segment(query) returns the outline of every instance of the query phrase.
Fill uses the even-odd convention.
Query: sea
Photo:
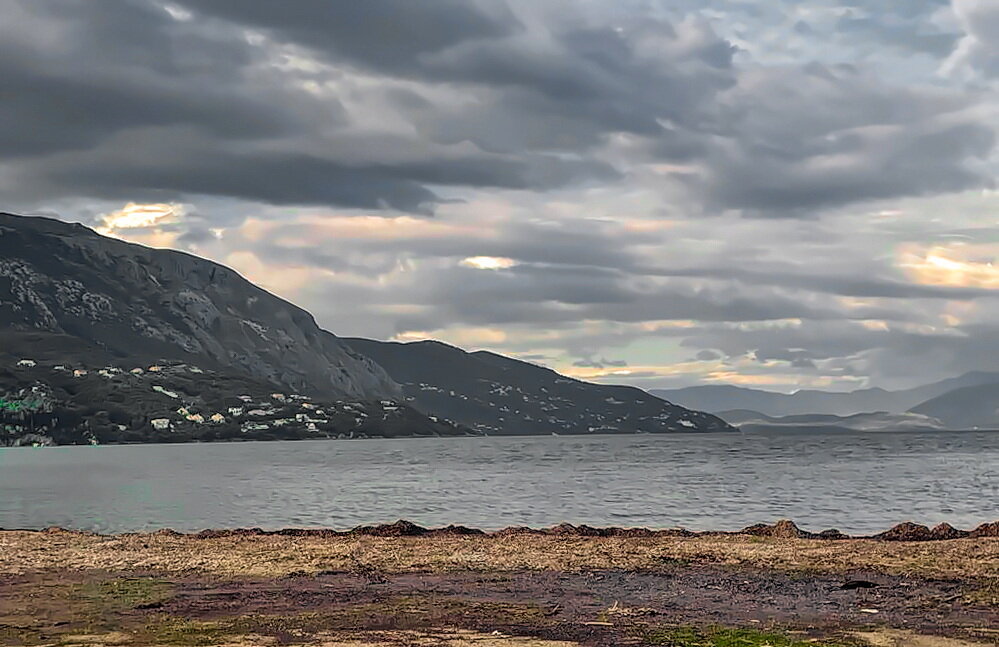
[[[492,530],[510,526],[544,527],[565,522],[601,526],[735,530],[751,524],[789,518],[808,531],[836,528],[850,534],[871,534],[907,520],[930,525],[945,521],[963,529],[999,519],[999,432],[938,432],[822,433],[781,431],[760,433],[443,438],[24,448],[0,448],[0,529],[40,529],[54,526],[107,533],[172,529],[188,532],[209,528],[332,528],[341,530],[404,519],[429,527],[456,524]]]

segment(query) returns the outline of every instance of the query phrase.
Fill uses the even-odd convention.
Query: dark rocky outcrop
[[[947,523],[941,523],[931,529],[931,534],[934,539],[939,540],[958,539],[967,537],[971,534],[967,531],[958,529]]]
[[[813,533],[800,529],[792,520],[782,520],[772,524],[755,524],[736,532],[716,531],[692,531],[682,528],[653,529],[645,528],[597,527],[564,523],[545,528],[514,526],[491,532],[459,525],[434,528],[425,527],[406,520],[399,520],[390,524],[364,525],[343,531],[327,528],[288,528],[276,530],[265,530],[260,528],[208,529],[187,535],[168,529],[159,530],[151,534],[170,537],[186,536],[201,539],[215,539],[233,537],[278,536],[331,538],[354,535],[393,538],[410,537],[477,536],[500,537],[522,535],[545,535],[559,537],[630,537],[634,538],[735,536],[742,535],[770,538],[777,541],[805,539],[818,540],[840,540],[859,539],[881,541],[939,541],[999,537],[999,521],[982,524],[973,531],[961,531],[946,523],[940,524],[933,529],[910,522],[899,524],[884,532],[871,536],[850,536],[835,530]],[[871,588],[878,585],[861,580],[847,580],[842,589]],[[90,535],[94,533],[52,527],[38,532],[83,534]],[[142,534],[124,532],[124,536]]]
[[[747,534],[759,536],[778,538],[813,538],[817,535],[801,530],[793,521],[785,519],[779,521],[772,525],[762,524],[756,524],[748,527],[742,530],[742,534]]]
[[[888,530],[874,536],[874,538],[889,541],[928,541],[936,539],[936,537],[931,529],[927,526],[910,522],[905,522],[895,526]]]
[[[968,536],[971,538],[994,537],[999,537],[999,521],[989,523],[984,523],[979,526],[970,532]]]

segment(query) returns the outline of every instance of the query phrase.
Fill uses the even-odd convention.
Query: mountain
[[[999,382],[958,388],[928,400],[910,409],[911,413],[937,417],[950,429],[999,429]]]
[[[154,249],[99,235],[86,227],[44,218],[29,218],[0,213],[0,331],[40,331],[71,336],[80,344],[80,352],[96,352],[107,357],[156,361],[167,358],[244,374],[256,379],[313,394],[334,395],[358,399],[392,398],[399,394],[398,386],[374,363],[352,351],[331,334],[319,328],[309,313],[259,288],[224,266],[179,251]],[[26,352],[4,342],[1,348],[16,355]]]
[[[731,427],[717,417],[675,406],[634,387],[597,385],[565,377],[549,369],[484,351],[468,352],[440,342],[429,341],[406,343],[384,342],[353,338],[344,338],[355,350],[379,363],[403,389],[407,403],[422,411],[449,419],[484,433],[495,434],[540,434],[731,431]]]
[[[890,391],[878,388],[866,389],[840,393],[811,390],[800,390],[790,395],[729,385],[704,385],[671,390],[652,390],[653,394],[666,400],[691,408],[715,413],[740,409],[750,410],[777,417],[806,414],[825,414],[847,416],[859,413],[874,412],[903,413],[923,402],[958,388],[999,382],[999,373],[983,372],[971,372],[961,376],[906,390]]]
[[[894,414],[885,412],[862,413],[845,416],[826,414],[802,414],[779,417],[774,417],[750,410],[721,411],[718,415],[743,431],[772,431],[776,430],[799,431],[823,431],[827,432],[844,431],[938,431],[946,428],[941,420],[928,416],[915,413]]]
[[[708,431],[732,429],[716,417],[676,407],[636,389],[593,385],[562,377],[549,370],[488,353],[469,353],[437,343],[403,345],[342,339],[318,327],[311,314],[251,284],[229,268],[182,252],[153,249],[100,235],[85,227],[51,219],[0,214],[0,445],[196,441],[251,439],[457,435],[477,433],[562,433]]]
[[[401,389],[378,365],[317,326],[311,314],[251,284],[231,269],[182,252],[152,249],[99,235],[86,227],[49,219],[0,214],[0,445],[36,441],[44,443],[120,442],[463,434],[472,432],[445,420],[433,420],[401,403]]]

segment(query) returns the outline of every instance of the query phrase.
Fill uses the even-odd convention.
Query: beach
[[[604,529],[564,526],[540,530],[514,528],[488,534],[462,527],[430,530],[403,522],[342,532],[315,530],[235,530],[106,535],[61,530],[0,532],[0,645],[251,645],[552,647],[622,645],[730,646],[865,645],[952,647],[999,644],[999,539],[987,529],[958,539],[931,538],[910,525],[876,538],[825,538],[804,533],[788,522],[730,533]]]

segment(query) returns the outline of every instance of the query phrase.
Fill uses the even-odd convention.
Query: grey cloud
[[[279,3],[257,0],[179,0],[180,4],[202,15],[214,16],[265,31],[285,40],[298,43],[326,53],[334,59],[389,73],[404,74],[420,66],[422,57],[472,40],[497,38],[520,30],[519,21],[500,3],[493,5],[472,0],[436,0],[432,2],[412,2],[408,0],[366,0],[362,2],[332,3],[326,0],[296,0],[293,11]]]
[[[737,209],[758,216],[814,216],[821,210],[858,201],[947,192],[991,185],[991,177],[969,163],[987,158],[995,144],[994,128],[964,111],[975,101],[970,97],[937,91],[893,88],[850,68],[811,65],[799,70],[758,70],[752,77],[754,81],[729,96],[733,120],[725,143],[709,148],[702,174],[687,178],[710,209]]]
[[[422,307],[423,313],[399,316],[396,320],[399,332],[407,330],[433,330],[453,325],[492,326],[513,324],[546,325],[556,324],[573,325],[585,320],[631,323],[650,320],[761,321],[792,318],[831,319],[846,316],[844,312],[823,305],[807,303],[763,288],[748,291],[700,286],[683,281],[645,285],[617,272],[588,268],[541,268],[520,266],[506,271],[484,271],[457,267],[428,270],[426,276],[414,275],[388,293],[367,295],[367,300],[375,302],[404,303]]]
[[[995,297],[995,291],[986,288],[927,285],[905,282],[892,278],[880,278],[876,276],[854,276],[838,275],[830,271],[823,274],[811,272],[792,265],[764,269],[711,267],[666,269],[644,267],[639,271],[653,275],[710,278],[733,281],[750,285],[773,285],[807,291],[862,298],[969,300]],[[881,268],[871,267],[871,273]]]
[[[953,0],[953,8],[964,28],[966,33],[954,51],[947,65],[950,70],[966,66],[977,70],[988,76],[994,77],[999,76],[999,5],[987,0]]]
[[[837,25],[839,31],[860,37],[872,35],[882,42],[902,50],[918,53],[925,53],[938,58],[944,58],[952,51],[959,37],[958,34],[934,32],[921,32],[919,23],[886,25],[884,21],[870,16],[860,18],[843,16]]]
[[[496,187],[540,191],[586,179],[614,180],[619,173],[604,161],[526,151],[505,155],[429,146],[423,141],[360,131],[338,97],[305,91],[301,72],[275,70],[268,58],[274,54],[246,39],[242,26],[269,11],[270,3],[237,3],[247,15],[243,23],[196,19],[179,21],[153,0],[105,1],[66,4],[55,0],[11,0],[0,33],[0,70],[9,98],[0,104],[0,162],[6,163],[0,184],[11,203],[29,205],[71,196],[113,200],[183,199],[193,195],[221,196],[277,204],[315,204],[428,213],[442,200],[431,186]],[[373,56],[397,46],[432,50],[474,37],[507,32],[514,23],[458,3],[415,4],[386,2],[352,6],[353,25],[339,9],[326,17],[353,35],[340,40]],[[419,27],[422,40],[398,37],[372,47],[388,9],[405,18],[406,29]],[[300,10],[331,13],[329,2],[314,2]]]
[[[4,80],[4,100],[0,105],[0,143],[5,158],[43,154],[60,150],[85,150],[117,132],[133,127],[196,123],[203,132],[225,137],[257,138],[277,135],[294,128],[299,109],[273,111],[273,103],[281,99],[296,103],[308,98],[276,87],[257,91],[239,80],[239,70],[252,63],[251,51],[223,33],[208,37],[186,27],[174,27],[165,11],[147,3],[129,2],[57,3],[47,0],[29,3],[14,2],[0,31],[0,75]],[[47,37],[32,32],[40,28],[38,22],[58,32]],[[58,47],[45,43],[58,38]],[[335,105],[326,112],[335,116]]]
[[[778,347],[772,347],[770,348],[762,348],[754,350],[753,355],[758,362],[763,362],[774,360],[786,362],[793,368],[816,368],[815,359],[823,359],[806,350],[795,350]]]
[[[302,204],[429,213],[444,199],[439,187],[503,188],[539,192],[583,182],[613,182],[656,160],[687,163],[693,170],[672,177],[696,196],[692,211],[740,210],[749,215],[803,215],[855,201],[958,190],[987,184],[987,178],[969,163],[993,150],[993,128],[965,111],[976,99],[968,95],[889,87],[877,78],[841,67],[763,68],[734,60],[734,48],[704,20],[669,20],[623,11],[613,25],[584,9],[571,16],[522,3],[373,1],[343,5],[321,0],[301,0],[293,11],[262,0],[183,0],[193,19],[177,20],[154,0],[63,3],[58,0],[8,0],[11,8],[0,31],[0,70],[12,99],[0,103],[0,141],[5,169],[0,185],[15,202],[38,205],[53,197],[85,196],[110,200],[220,196],[285,205]],[[358,125],[368,107],[388,112],[404,128],[391,134]],[[632,158],[611,163],[607,146],[621,132],[633,137]],[[316,55],[315,68],[274,67],[275,58]],[[371,76],[366,84],[339,83],[352,69]],[[276,41],[259,43],[246,35],[247,29],[264,32]],[[327,89],[307,91],[307,82]]]
[[[233,197],[277,204],[333,204],[362,208],[393,208],[408,211],[425,211],[439,198],[420,183],[407,179],[396,169],[378,166],[358,167],[294,152],[262,151],[258,154],[244,155],[206,145],[193,132],[145,131],[129,134],[88,153],[69,153],[51,157],[23,168],[20,177],[22,189],[32,187],[40,194],[60,189],[107,199],[123,196],[142,201],[181,200],[185,195],[198,194]]]
[[[583,368],[597,368],[599,369],[611,367],[625,367],[629,364],[623,360],[609,360],[603,357],[597,358],[591,358],[580,360],[573,363],[573,366]]]

